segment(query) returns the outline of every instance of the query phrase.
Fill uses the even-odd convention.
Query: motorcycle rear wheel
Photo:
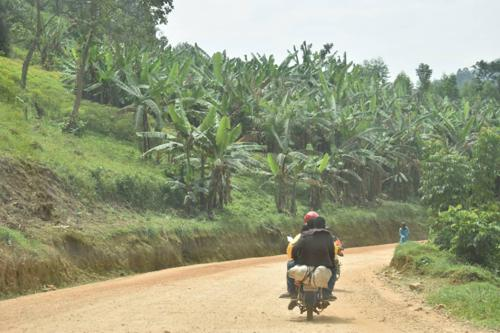
[[[307,310],[307,321],[312,321],[313,319],[313,309],[312,307],[308,307]]]

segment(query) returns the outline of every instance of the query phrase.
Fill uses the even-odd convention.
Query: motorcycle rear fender
[[[304,291],[304,302],[307,306],[311,306],[312,307],[316,305],[317,290],[314,291]]]

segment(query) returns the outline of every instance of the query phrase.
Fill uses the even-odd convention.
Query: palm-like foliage
[[[124,56],[100,56],[93,85],[98,90],[110,83],[124,93],[114,103],[127,102],[136,113],[142,137],[162,137],[165,143],[155,148],[150,144],[143,144],[145,150],[165,152],[169,161],[180,164],[178,178],[193,204],[210,209],[224,206],[230,201],[231,175],[248,156],[249,145],[240,145],[235,141],[241,136],[248,141],[265,146],[267,153],[267,174],[275,186],[276,206],[279,212],[295,213],[296,207],[296,189],[298,182],[309,186],[309,206],[316,208],[325,200],[353,203],[372,201],[382,195],[403,199],[417,194],[420,180],[420,161],[426,158],[426,141],[436,140],[463,154],[470,154],[478,132],[484,126],[498,126],[498,104],[494,101],[458,101],[427,94],[423,97],[416,92],[408,78],[402,74],[391,84],[375,69],[372,62],[356,65],[331,50],[331,44],[316,52],[306,43],[294,49],[282,63],[276,63],[273,57],[257,55],[234,60],[222,52],[210,56],[198,47],[185,44],[172,48],[135,52],[119,51]],[[151,129],[146,114],[154,117],[154,133],[148,133]],[[239,124],[233,128],[230,123]]]

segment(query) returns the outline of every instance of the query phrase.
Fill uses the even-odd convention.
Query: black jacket
[[[300,239],[294,246],[292,252],[292,257],[297,265],[320,266],[333,267],[335,255],[334,250],[334,239],[330,232],[325,229],[311,229],[302,233]]]

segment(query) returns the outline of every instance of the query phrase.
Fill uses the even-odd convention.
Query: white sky
[[[349,59],[359,63],[366,59],[382,57],[387,64],[393,76],[403,70],[415,79],[415,68],[422,62],[429,64],[434,71],[433,78],[438,78],[444,73],[454,72],[459,68],[470,66],[480,59],[491,60],[500,58],[500,0],[300,0],[174,0],[174,10],[169,16],[169,22],[162,30],[173,45],[183,42],[196,43],[210,54],[224,50],[232,57],[253,53],[272,54],[281,61],[293,45],[300,45],[305,39],[318,50],[324,43],[333,42],[335,49],[342,53],[346,51]]]

